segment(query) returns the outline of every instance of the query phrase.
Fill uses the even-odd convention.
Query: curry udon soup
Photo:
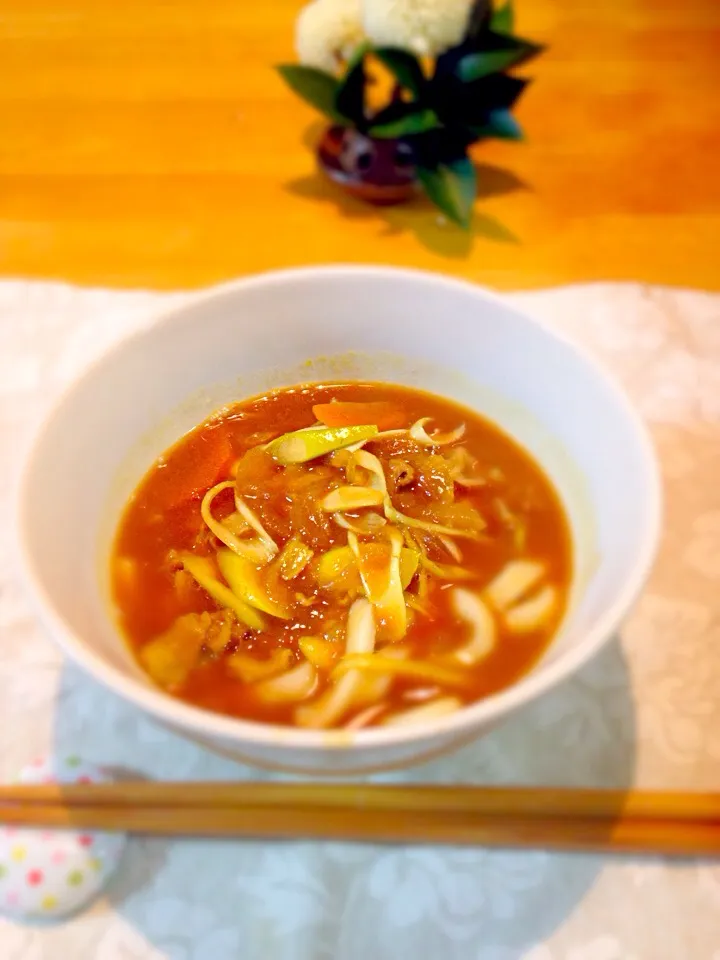
[[[161,689],[195,706],[250,720],[312,729],[427,723],[510,685],[531,668],[553,636],[564,611],[571,574],[571,549],[566,520],[557,495],[539,467],[508,437],[472,411],[425,392],[388,384],[315,384],[282,390],[226,408],[185,436],[152,467],[131,499],[122,518],[112,556],[112,584],[121,624],[143,669]]]

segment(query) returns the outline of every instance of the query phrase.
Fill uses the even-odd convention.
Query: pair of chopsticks
[[[388,843],[427,843],[675,855],[720,855],[720,795],[700,793],[634,792],[540,788],[492,788],[469,786],[407,786],[270,783],[194,783],[116,782],[103,784],[0,786],[0,823],[14,826],[116,831],[163,836],[265,839],[304,839]]]

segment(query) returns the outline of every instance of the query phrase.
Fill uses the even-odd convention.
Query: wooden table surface
[[[273,64],[292,59],[293,20],[301,0],[0,0],[0,274],[66,279],[91,284],[168,288],[200,285],[267,268],[328,261],[377,262],[442,270],[505,289],[596,279],[626,279],[720,289],[720,0],[517,0],[521,32],[550,45],[550,51],[528,69],[537,78],[518,110],[529,139],[525,145],[489,143],[477,151],[482,193],[472,234],[438,224],[436,214],[421,202],[384,213],[348,199],[317,176],[308,145],[321,129],[314,115],[289,92],[273,72]]]

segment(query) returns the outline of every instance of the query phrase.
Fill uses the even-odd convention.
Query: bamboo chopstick
[[[652,820],[623,820],[616,822],[588,819],[481,817],[464,814],[449,817],[429,812],[407,813],[381,811],[329,809],[319,813],[312,810],[247,808],[163,808],[89,807],[72,810],[58,807],[33,807],[31,817],[16,812],[0,814],[6,822],[28,826],[100,830],[120,830],[131,833],[167,836],[260,839],[333,840],[379,843],[421,843],[473,845],[570,851],[623,852],[671,855],[720,855],[720,828],[711,823]]]
[[[720,796],[709,794],[657,793],[522,788],[256,783],[252,784],[120,782],[110,784],[15,786],[0,787],[0,822],[14,825],[121,831],[168,836],[197,836],[235,838],[321,839],[389,843],[439,843],[676,855],[720,855]]]
[[[481,815],[608,819],[622,814],[624,818],[694,821],[720,821],[720,794],[702,793],[520,787],[481,787],[469,785],[379,785],[324,783],[200,782],[117,781],[112,783],[76,784],[0,785],[0,805],[15,804],[61,805],[70,808],[90,806],[190,808],[195,807],[221,808],[252,807],[275,808],[344,808],[407,812],[425,811]]]

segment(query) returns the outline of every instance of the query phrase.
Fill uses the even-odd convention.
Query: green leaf
[[[451,163],[439,165],[435,168],[418,168],[418,177],[428,197],[454,222],[465,228],[469,228],[477,187],[475,168],[469,158],[465,157]]]
[[[403,116],[385,123],[374,124],[369,131],[370,135],[380,139],[387,139],[398,138],[411,135],[425,133],[441,125],[438,116],[433,110],[418,107]]]
[[[510,140],[523,140],[523,135],[522,128],[509,110],[495,110],[490,113],[486,122],[482,126],[473,128],[478,137],[494,138]]]
[[[471,7],[471,13],[466,36],[466,40],[475,41],[484,31],[488,29],[493,12],[493,4],[492,0],[474,0]]]
[[[393,75],[400,85],[411,92],[415,97],[420,97],[423,90],[426,85],[426,81],[421,67],[416,58],[411,54],[401,49],[385,47],[373,50],[374,54]]]
[[[331,119],[337,122],[342,120],[335,106],[336,97],[340,85],[337,79],[331,75],[315,68],[292,64],[278,66],[278,71],[291,89],[309,104]]]
[[[513,33],[514,27],[514,13],[513,0],[508,0],[505,4],[493,11],[490,21],[490,28],[496,32],[509,35]]]
[[[526,44],[522,42],[503,49],[493,50],[468,54],[459,61],[456,68],[456,75],[464,83],[469,83],[495,73],[499,73],[528,59],[536,51],[530,52]]]
[[[365,89],[366,85],[365,58],[368,48],[364,43],[354,53],[350,61],[344,78],[340,80],[335,99],[335,108],[339,114],[361,128],[365,125]]]

